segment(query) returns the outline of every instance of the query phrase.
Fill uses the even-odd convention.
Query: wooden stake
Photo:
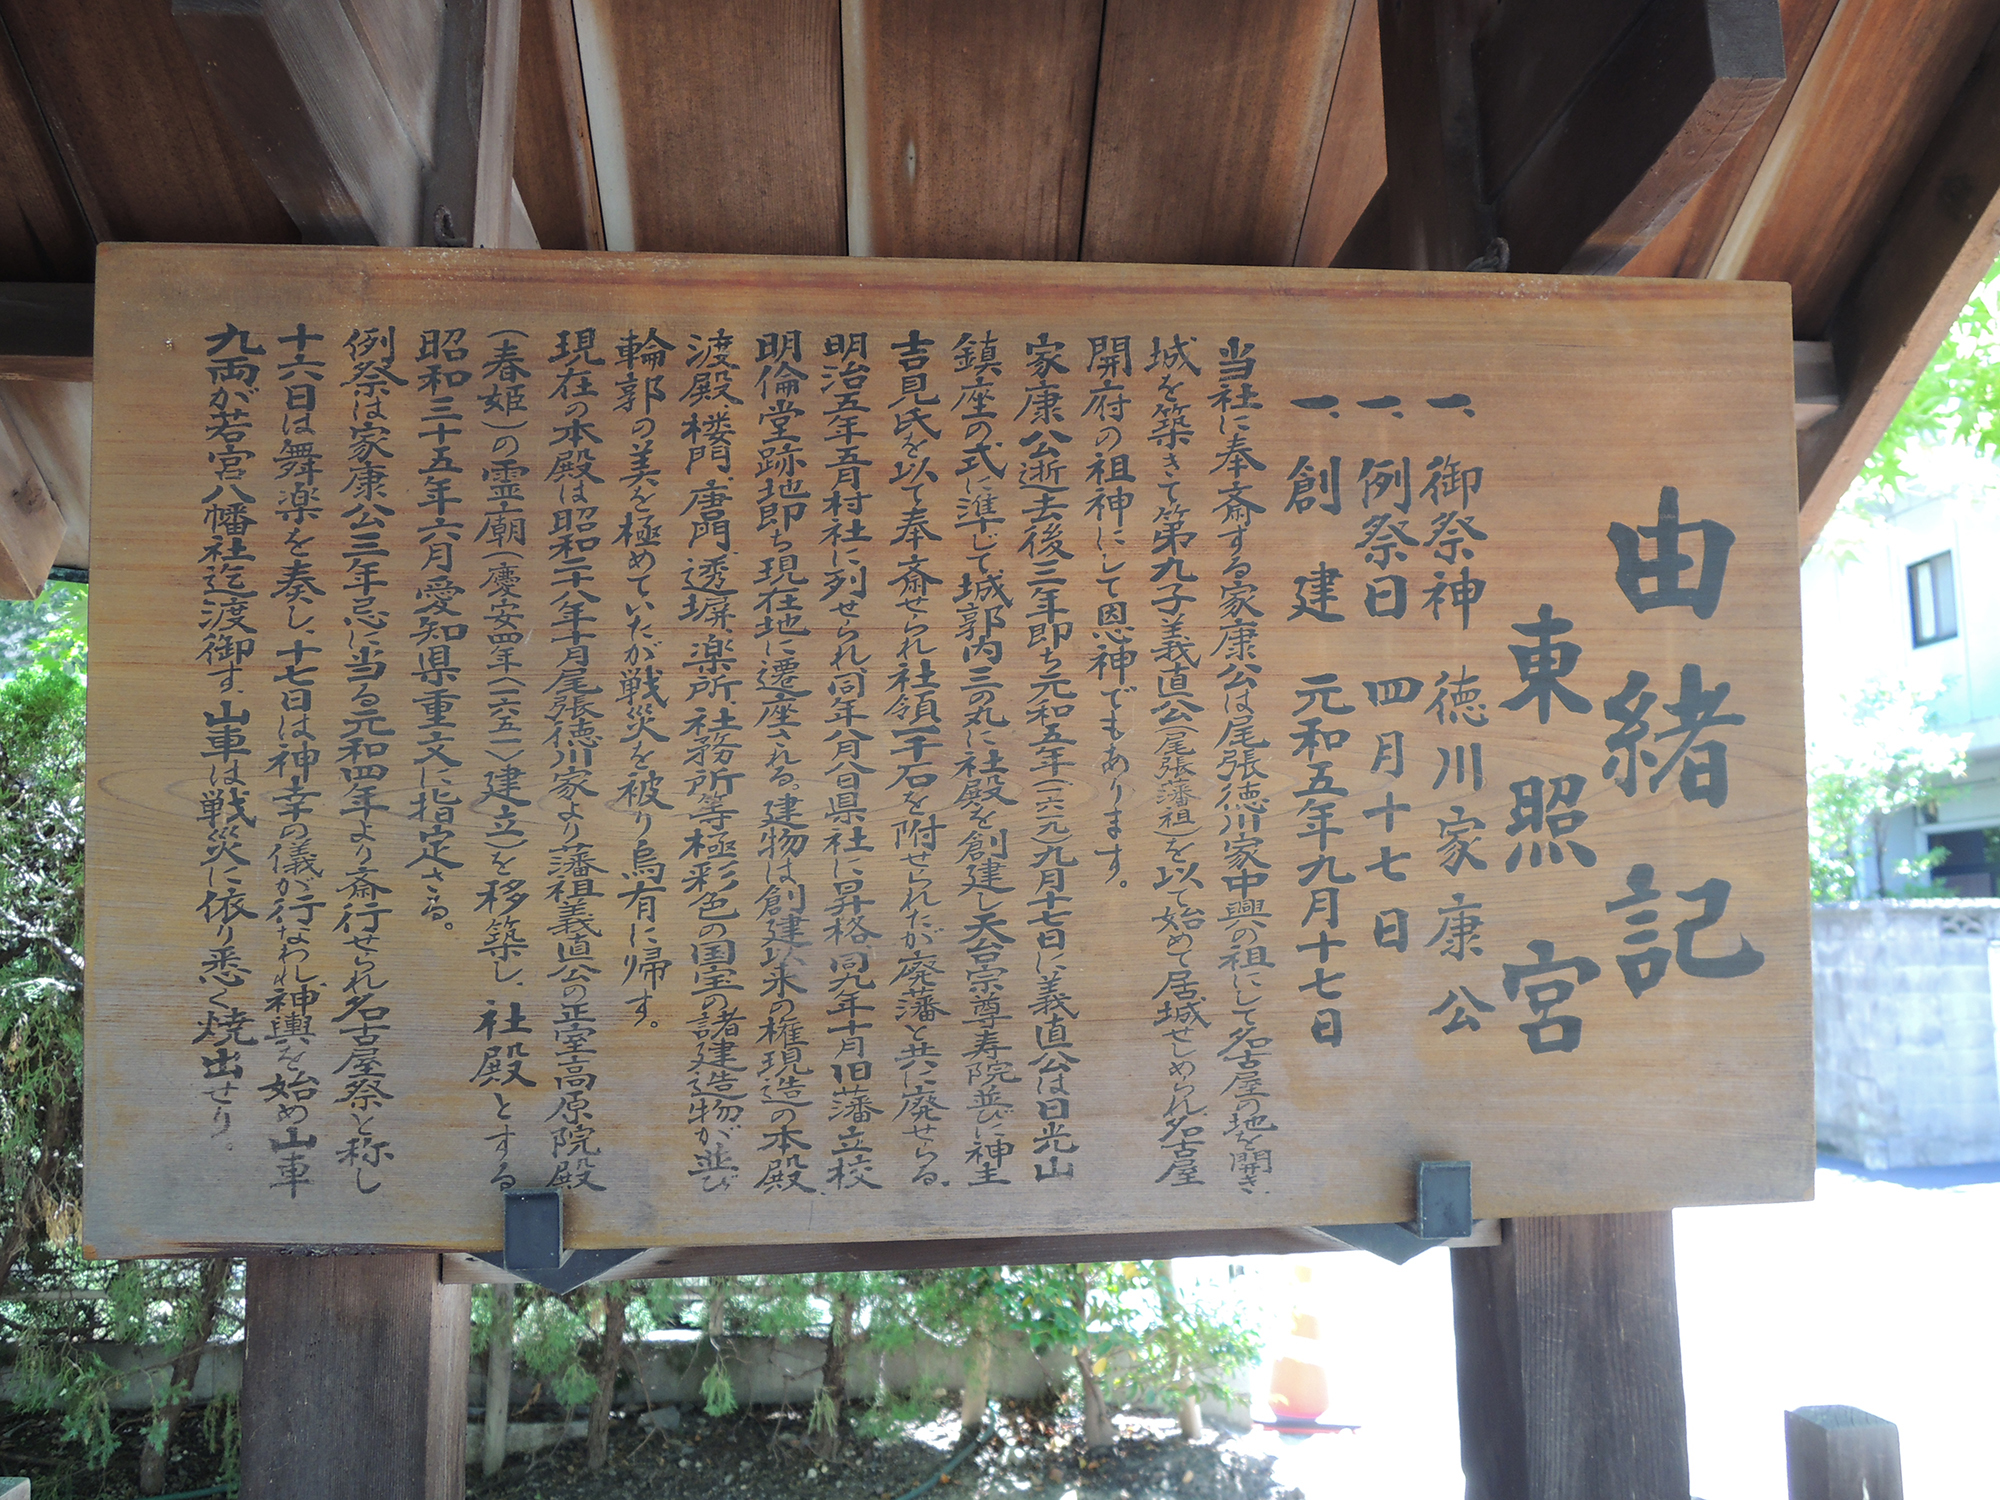
[[[1853,1406],[1814,1406],[1785,1413],[1789,1500],[1904,1500],[1897,1425]]]

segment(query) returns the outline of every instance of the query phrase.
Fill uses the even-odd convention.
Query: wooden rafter
[[[0,404],[0,599],[29,600],[39,596],[66,533],[66,523],[4,404]]]
[[[1809,550],[1845,492],[1900,409],[1977,285],[2000,253],[2000,29],[1991,36],[1891,212],[1887,226],[1831,316],[1829,332],[1843,396],[1834,415],[1799,434],[1800,518],[1801,551]]]
[[[308,243],[403,245],[417,244],[424,162],[344,9],[314,0],[174,0],[173,15],[215,101]]]
[[[1365,213],[1386,177],[1378,0],[1357,0],[1339,57],[1335,83],[1293,265],[1330,266]]]
[[[1559,114],[1506,172],[1490,171],[1496,231],[1510,242],[1513,270],[1601,274],[1616,270],[1643,248],[1724,162],[1782,88],[1786,74],[1777,0],[1652,0],[1608,49]]]
[[[533,245],[533,234],[511,182],[520,0],[458,0],[401,10],[372,3],[349,8],[316,0],[174,0],[173,16],[216,104],[308,243]]]

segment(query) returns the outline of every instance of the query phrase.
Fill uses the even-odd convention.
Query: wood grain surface
[[[1417,1159],[1469,1158],[1479,1217],[1630,1211],[1805,1196],[1813,1162],[1790,336],[1782,287],[1307,270],[123,245],[102,252],[98,298],[90,765],[87,1240],[100,1255],[294,1243],[496,1249],[503,1187],[562,1186],[577,1248],[1135,1233],[1406,1219]]]

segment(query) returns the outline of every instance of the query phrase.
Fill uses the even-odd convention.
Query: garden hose
[[[937,1473],[920,1485],[901,1496],[896,1500],[915,1500],[931,1491],[965,1459],[983,1445],[996,1429],[989,1426],[983,1428],[961,1451],[952,1457]]]

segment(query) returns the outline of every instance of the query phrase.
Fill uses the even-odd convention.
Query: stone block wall
[[[1813,909],[1813,969],[1818,1138],[1826,1148],[1876,1170],[2000,1161],[2000,1070],[1996,1070],[1994,944],[2000,944],[2000,899],[1848,902]]]

